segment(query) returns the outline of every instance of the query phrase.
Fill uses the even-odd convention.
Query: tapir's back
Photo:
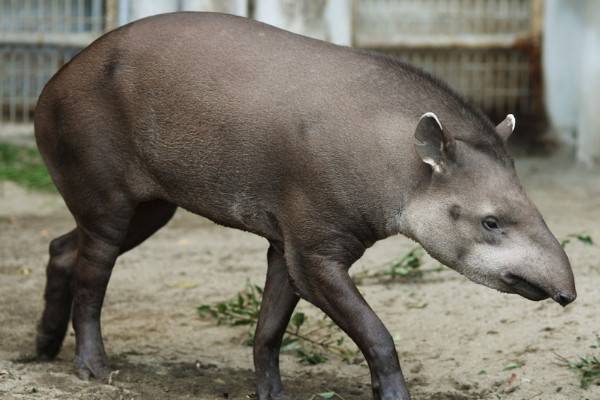
[[[465,105],[440,85],[405,66],[355,50],[307,38],[248,19],[213,13],[176,13],[152,17],[127,25],[100,38],[61,70],[46,87],[36,109],[36,138],[56,182],[69,166],[100,182],[120,179],[137,200],[159,197],[225,224],[262,233],[272,229],[269,225],[280,213],[287,196],[306,197],[305,203],[321,210],[331,207],[362,219],[383,196],[400,191],[424,171],[412,147],[412,133],[419,115],[434,108],[452,130],[454,123],[469,124],[472,119],[464,118]]]
[[[62,69],[49,83],[40,97],[36,119],[36,137],[53,175],[62,175],[54,161],[60,158],[63,171],[69,159],[75,157],[87,165],[75,165],[77,170],[106,176],[117,179],[111,171],[118,171],[139,194],[140,199],[155,197],[177,200],[177,204],[226,224],[259,232],[270,214],[277,215],[285,194],[301,187],[304,194],[319,193],[324,202],[323,191],[344,191],[341,173],[362,162],[349,154],[351,150],[373,160],[389,143],[378,143],[368,119],[382,113],[381,98],[377,83],[366,89],[364,83],[372,79],[370,73],[378,67],[369,57],[349,49],[306,38],[257,22],[228,15],[205,13],[175,13],[148,18],[123,27],[100,38]],[[65,149],[74,156],[64,158]],[[346,184],[348,190],[355,190],[355,185]],[[330,184],[337,181],[339,189]]]

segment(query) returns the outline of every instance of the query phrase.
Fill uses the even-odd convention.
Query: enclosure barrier
[[[539,50],[541,0],[156,0],[0,0],[0,127],[31,124],[36,100],[44,84],[58,68],[89,43],[108,29],[148,14],[186,9],[228,11],[243,15],[263,10],[270,9],[269,23],[327,39],[348,36],[341,43],[395,53],[441,78],[490,114],[517,113],[521,114],[534,113],[541,109],[541,73]]]
[[[506,113],[533,114],[542,110],[540,53],[541,0],[358,0],[354,10],[353,45],[394,53],[440,78],[491,115],[499,117]]]

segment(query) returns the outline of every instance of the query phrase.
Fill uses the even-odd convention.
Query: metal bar
[[[119,14],[120,8],[118,0],[105,0],[105,24],[103,28],[104,31],[108,31],[113,29],[117,27],[118,25]]]
[[[64,8],[61,16],[64,22],[64,32],[71,32],[75,30],[74,28],[75,24],[74,25],[75,19],[73,13],[72,0],[61,0]]]
[[[30,27],[34,26],[34,23],[36,21],[32,21],[31,4],[31,0],[25,0],[21,3],[23,3],[23,15],[22,19],[23,23],[23,30],[27,30],[32,28]]]
[[[17,44],[41,46],[49,45],[63,47],[84,47],[97,38],[101,32],[77,32],[68,34],[51,32],[4,32],[0,38],[0,44]]]
[[[118,19],[117,23],[119,27],[120,26],[127,24],[129,21],[130,5],[130,1],[128,0],[119,0],[118,3]]]
[[[58,2],[55,0],[51,1],[51,9],[50,13],[51,17],[50,22],[51,20],[51,24],[50,26],[58,30],[59,26],[58,15],[59,14],[58,7]]]
[[[86,21],[87,19],[85,7],[84,0],[77,0],[77,30],[78,32],[82,32],[86,31]]]
[[[30,88],[32,72],[31,69],[30,57],[33,53],[24,51],[23,54],[23,59],[22,80],[23,84],[22,89],[22,122],[27,122],[29,119],[29,111],[31,106],[30,101]]]
[[[101,0],[92,0],[91,13],[92,17],[91,22],[91,32],[102,32],[102,7]]]
[[[403,35],[392,36],[382,39],[374,37],[355,37],[355,45],[359,47],[376,48],[384,49],[389,48],[472,48],[510,48],[527,43],[531,39],[529,35],[517,34],[471,35],[455,35],[451,36],[445,35]]]
[[[10,65],[8,74],[9,80],[10,92],[8,104],[9,112],[9,121],[14,122],[16,121],[16,107],[14,99],[16,98],[16,94],[17,90],[16,85],[16,52],[12,51],[8,54],[10,59],[9,64]]]
[[[4,107],[5,89],[5,85],[7,81],[8,74],[6,68],[7,63],[7,59],[6,55],[7,53],[4,49],[0,48],[0,123],[5,119],[4,114]]]
[[[15,31],[17,26],[16,0],[11,0],[8,12],[8,15],[10,15],[13,17],[9,19],[8,24],[8,29],[11,30]]]

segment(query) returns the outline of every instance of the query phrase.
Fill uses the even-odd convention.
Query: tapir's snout
[[[537,301],[551,298],[563,307],[573,302],[577,296],[574,279],[570,263],[563,249],[561,248],[555,252],[554,256],[541,263],[541,268],[530,267],[526,268],[517,268],[505,271],[501,274],[500,279],[508,288],[508,291],[518,294],[530,300]]]
[[[509,287],[509,291],[520,295],[530,300],[537,301],[546,299],[552,296],[543,287],[529,279],[512,272],[505,272],[500,276],[501,281]]]
[[[577,297],[577,295],[574,276],[570,262],[562,246],[558,245],[556,252],[558,253],[555,259],[558,260],[558,264],[554,268],[550,268],[548,276],[548,282],[550,290],[550,297],[559,304],[564,307],[573,302]]]
[[[575,291],[573,291],[573,293],[560,292],[553,297],[554,300],[562,306],[564,307],[572,302],[576,299],[577,295]]]

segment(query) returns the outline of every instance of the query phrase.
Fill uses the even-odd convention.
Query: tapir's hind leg
[[[38,328],[37,345],[38,356],[42,359],[52,359],[58,354],[67,328],[71,312],[73,283],[72,278],[77,260],[79,241],[79,234],[77,228],[67,234],[53,240],[50,246],[50,259],[47,269],[47,281],[45,293],[45,308]],[[136,208],[128,224],[124,238],[118,247],[118,254],[122,254],[138,245],[167,223],[171,219],[177,207],[161,200],[140,203]],[[96,275],[94,281],[102,280],[98,271],[94,274],[92,268],[92,275]],[[87,265],[84,259],[84,270],[90,269]],[[84,362],[85,357],[78,357],[78,361]],[[104,288],[101,293],[103,298]]]
[[[59,352],[69,323],[72,300],[72,294],[70,286],[72,272],[76,261],[78,238],[76,228],[70,232],[51,241],[49,249],[50,257],[47,267],[47,281],[44,295],[45,303],[45,308],[38,326],[38,331],[36,342],[37,354],[40,359],[53,359]]]

